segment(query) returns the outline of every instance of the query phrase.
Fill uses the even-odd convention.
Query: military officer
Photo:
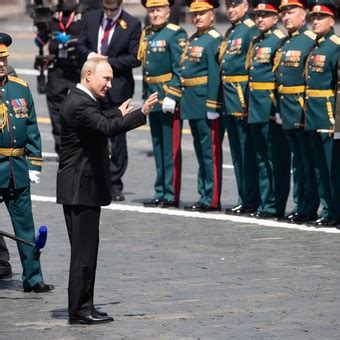
[[[223,83],[225,122],[236,179],[239,197],[238,202],[235,206],[226,210],[226,213],[237,214],[243,214],[252,213],[256,211],[260,203],[257,165],[255,151],[251,138],[250,129],[247,122],[248,109],[247,105],[248,89],[248,72],[245,66],[247,53],[250,44],[253,38],[260,34],[253,20],[249,18],[248,11],[249,6],[247,0],[226,0],[227,16],[232,25],[228,29],[225,36],[225,40],[222,45],[219,58],[221,66],[221,78]]]
[[[282,17],[282,21],[288,33],[288,35],[277,52],[275,61],[274,70],[277,70],[278,98],[279,111],[283,124],[284,129],[289,143],[293,157],[293,173],[294,191],[293,196],[296,205],[292,213],[287,216],[288,220],[295,223],[303,223],[316,219],[319,202],[319,197],[317,189],[315,174],[312,159],[312,150],[305,131],[304,126],[305,117],[304,112],[304,98],[305,86],[304,73],[306,60],[311,49],[315,42],[316,35],[311,31],[307,29],[306,22],[306,3],[302,0],[282,0],[280,7]]]
[[[340,54],[340,37],[334,33],[335,17],[336,8],[333,0],[312,0],[309,5],[312,23],[312,30],[317,36],[316,43],[307,60],[306,74],[306,95],[305,99],[306,121],[305,129],[309,135],[311,145],[315,171],[322,208],[319,219],[315,220],[315,226],[319,227],[328,226],[335,226],[340,220],[336,221],[339,216],[336,216],[336,204],[340,204],[336,199],[332,180],[333,172],[332,157],[339,157],[339,147],[335,148],[333,136],[335,121],[335,98],[337,90],[337,78],[338,58]]]
[[[178,207],[180,195],[181,173],[181,135],[182,123],[178,108],[178,104],[182,94],[180,82],[180,59],[187,40],[187,34],[183,29],[176,25],[168,22],[171,7],[175,0],[142,0],[142,4],[147,8],[148,15],[151,26],[146,27],[142,34],[138,53],[138,57],[143,67],[143,98],[147,98],[151,93],[158,92],[160,101],[154,108],[149,117],[153,148],[156,166],[156,180],[154,186],[155,192],[154,199],[143,204],[145,206]]]
[[[277,111],[276,104],[276,83],[275,74],[272,70],[275,53],[278,47],[285,35],[277,26],[280,0],[255,0],[253,3],[255,15],[255,23],[261,34],[253,40],[248,51],[247,63],[246,65],[249,70],[249,97],[248,120],[256,152],[256,156],[259,172],[259,186],[261,203],[257,211],[253,216],[261,218],[276,218],[283,217],[289,192],[290,184],[290,151],[288,143],[284,135],[281,125],[276,121],[275,116]]]
[[[8,47],[12,41],[11,37],[4,33],[0,33],[0,197],[5,203],[12,221],[13,226],[16,236],[34,242],[34,226],[30,195],[30,181],[38,183],[42,163],[41,152],[41,139],[37,124],[33,100],[30,91],[26,82],[13,76],[6,75],[7,61],[9,51]],[[34,259],[34,249],[28,245],[18,244],[19,253],[23,269],[22,275],[24,292],[47,292],[55,288],[51,285],[44,283],[41,271],[40,261]]]
[[[221,178],[222,162],[221,145],[223,138],[223,127],[220,121],[220,115],[222,107],[219,75],[218,56],[219,46],[222,40],[220,33],[213,27],[214,17],[214,9],[220,5],[216,0],[188,0],[187,4],[197,31],[191,36],[183,54],[182,79],[181,78],[183,93],[181,103],[181,119],[188,119],[192,134],[195,152],[199,164],[198,177],[198,186],[199,200],[194,204],[185,206],[185,210],[203,212],[220,210]]]

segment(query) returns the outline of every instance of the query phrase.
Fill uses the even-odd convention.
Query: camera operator
[[[59,156],[60,142],[60,126],[59,107],[66,96],[69,88],[79,82],[81,65],[77,60],[75,53],[75,45],[81,29],[81,18],[87,7],[84,3],[78,3],[78,0],[58,0],[58,4],[52,12],[51,22],[47,25],[48,29],[39,29],[35,40],[36,45],[41,49],[48,43],[48,49],[49,55],[42,59],[44,65],[37,65],[48,70],[46,91],[47,97],[47,103],[52,125],[52,132],[55,142],[55,151]]]

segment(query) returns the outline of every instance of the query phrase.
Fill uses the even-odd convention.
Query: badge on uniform
[[[228,50],[230,54],[241,54],[242,42],[243,40],[240,38],[232,40],[230,40],[228,42]]]
[[[297,50],[288,50],[285,55],[284,62],[286,67],[295,67],[295,68],[299,67],[300,62],[301,58],[301,51]]]
[[[256,61],[259,63],[269,63],[270,61],[271,51],[271,47],[261,47],[256,50]]]
[[[151,41],[150,43],[150,47],[152,52],[165,52],[167,44],[166,40],[160,40],[156,41]]]
[[[326,58],[326,56],[324,55],[314,55],[313,59],[311,61],[312,67],[312,71],[314,72],[321,73],[325,70],[324,69]]]
[[[15,115],[16,118],[27,118],[28,116],[28,112],[27,103],[25,99],[24,98],[20,98],[18,99],[12,99],[11,102]]]
[[[200,57],[201,59],[204,49],[204,47],[198,46],[192,46],[190,47],[189,56],[189,60],[195,62],[200,62]]]

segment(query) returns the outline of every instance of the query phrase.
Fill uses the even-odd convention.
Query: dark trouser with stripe
[[[221,146],[223,139],[223,132],[224,128],[221,123],[220,119],[210,120],[205,118],[203,119],[191,119],[189,122],[193,138],[195,153],[199,164],[198,177],[198,192],[200,196],[199,203],[207,205],[213,208],[220,208],[221,183],[222,181],[222,151]]]
[[[238,118],[230,115],[225,116],[225,122],[228,135],[229,143],[237,185],[239,196],[238,203],[245,207],[256,209],[260,206],[260,201],[258,177],[258,171],[255,151],[251,135],[250,127],[245,119]]]
[[[149,117],[154,155],[156,166],[156,180],[154,186],[156,199],[178,202],[180,198],[181,176],[181,166],[182,162],[181,155],[181,134],[182,124],[178,110],[174,114],[160,112],[152,112]]]
[[[317,212],[319,205],[319,198],[313,161],[313,152],[315,152],[311,147],[307,132],[302,129],[290,129],[285,131],[293,157],[292,165],[293,171],[293,177],[294,187],[293,198],[296,205],[294,211],[300,214],[311,217],[317,214]]]
[[[336,200],[334,188],[332,181],[332,176],[333,142],[333,136],[331,136],[327,133],[319,133],[315,131],[309,131],[307,132],[311,145],[316,178],[322,209],[320,215],[323,217],[327,217],[331,219],[336,218]],[[337,157],[339,157],[338,153]]]
[[[99,229],[100,207],[96,207],[73,205],[63,205],[64,215],[67,227],[71,248],[71,253],[69,277],[68,292],[68,300],[69,318],[75,318],[78,316],[86,316],[94,313],[94,306],[93,302],[95,278],[99,240]]]
[[[256,153],[257,162],[259,171],[259,183],[261,204],[257,211],[261,212],[266,212],[283,216],[284,214],[290,187],[290,171],[291,155],[288,143],[281,126],[272,121],[267,123],[262,123],[248,124],[250,125]]]
[[[17,189],[9,188],[11,189],[0,189],[0,196],[3,196],[4,201],[8,210],[14,230],[15,235],[20,238],[27,240],[33,243],[35,242],[35,232],[31,201],[30,192],[30,187],[28,186],[23,188]],[[33,287],[36,284],[43,281],[41,270],[40,261],[38,260],[34,260],[34,248],[30,246],[17,242],[20,258],[23,269],[22,278],[24,287],[29,288]]]

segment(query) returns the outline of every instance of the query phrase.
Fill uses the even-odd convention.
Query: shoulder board
[[[330,40],[336,44],[336,45],[340,45],[340,37],[334,34],[330,37]]]
[[[27,82],[19,78],[12,76],[8,76],[8,80],[14,82],[15,82],[22,85],[26,87],[28,86]]]
[[[253,27],[255,24],[253,20],[249,18],[244,21],[243,22],[246,26],[251,27]]]
[[[286,36],[281,30],[277,29],[275,29],[273,33],[274,35],[281,39],[282,39]]]
[[[310,39],[315,40],[317,36],[315,33],[310,30],[307,30],[303,33],[310,38]]]
[[[221,34],[217,31],[213,29],[214,30],[211,30],[207,33],[210,35],[214,38],[217,38],[221,36]]]
[[[171,30],[176,31],[180,29],[180,26],[170,23],[166,25],[166,27]]]

